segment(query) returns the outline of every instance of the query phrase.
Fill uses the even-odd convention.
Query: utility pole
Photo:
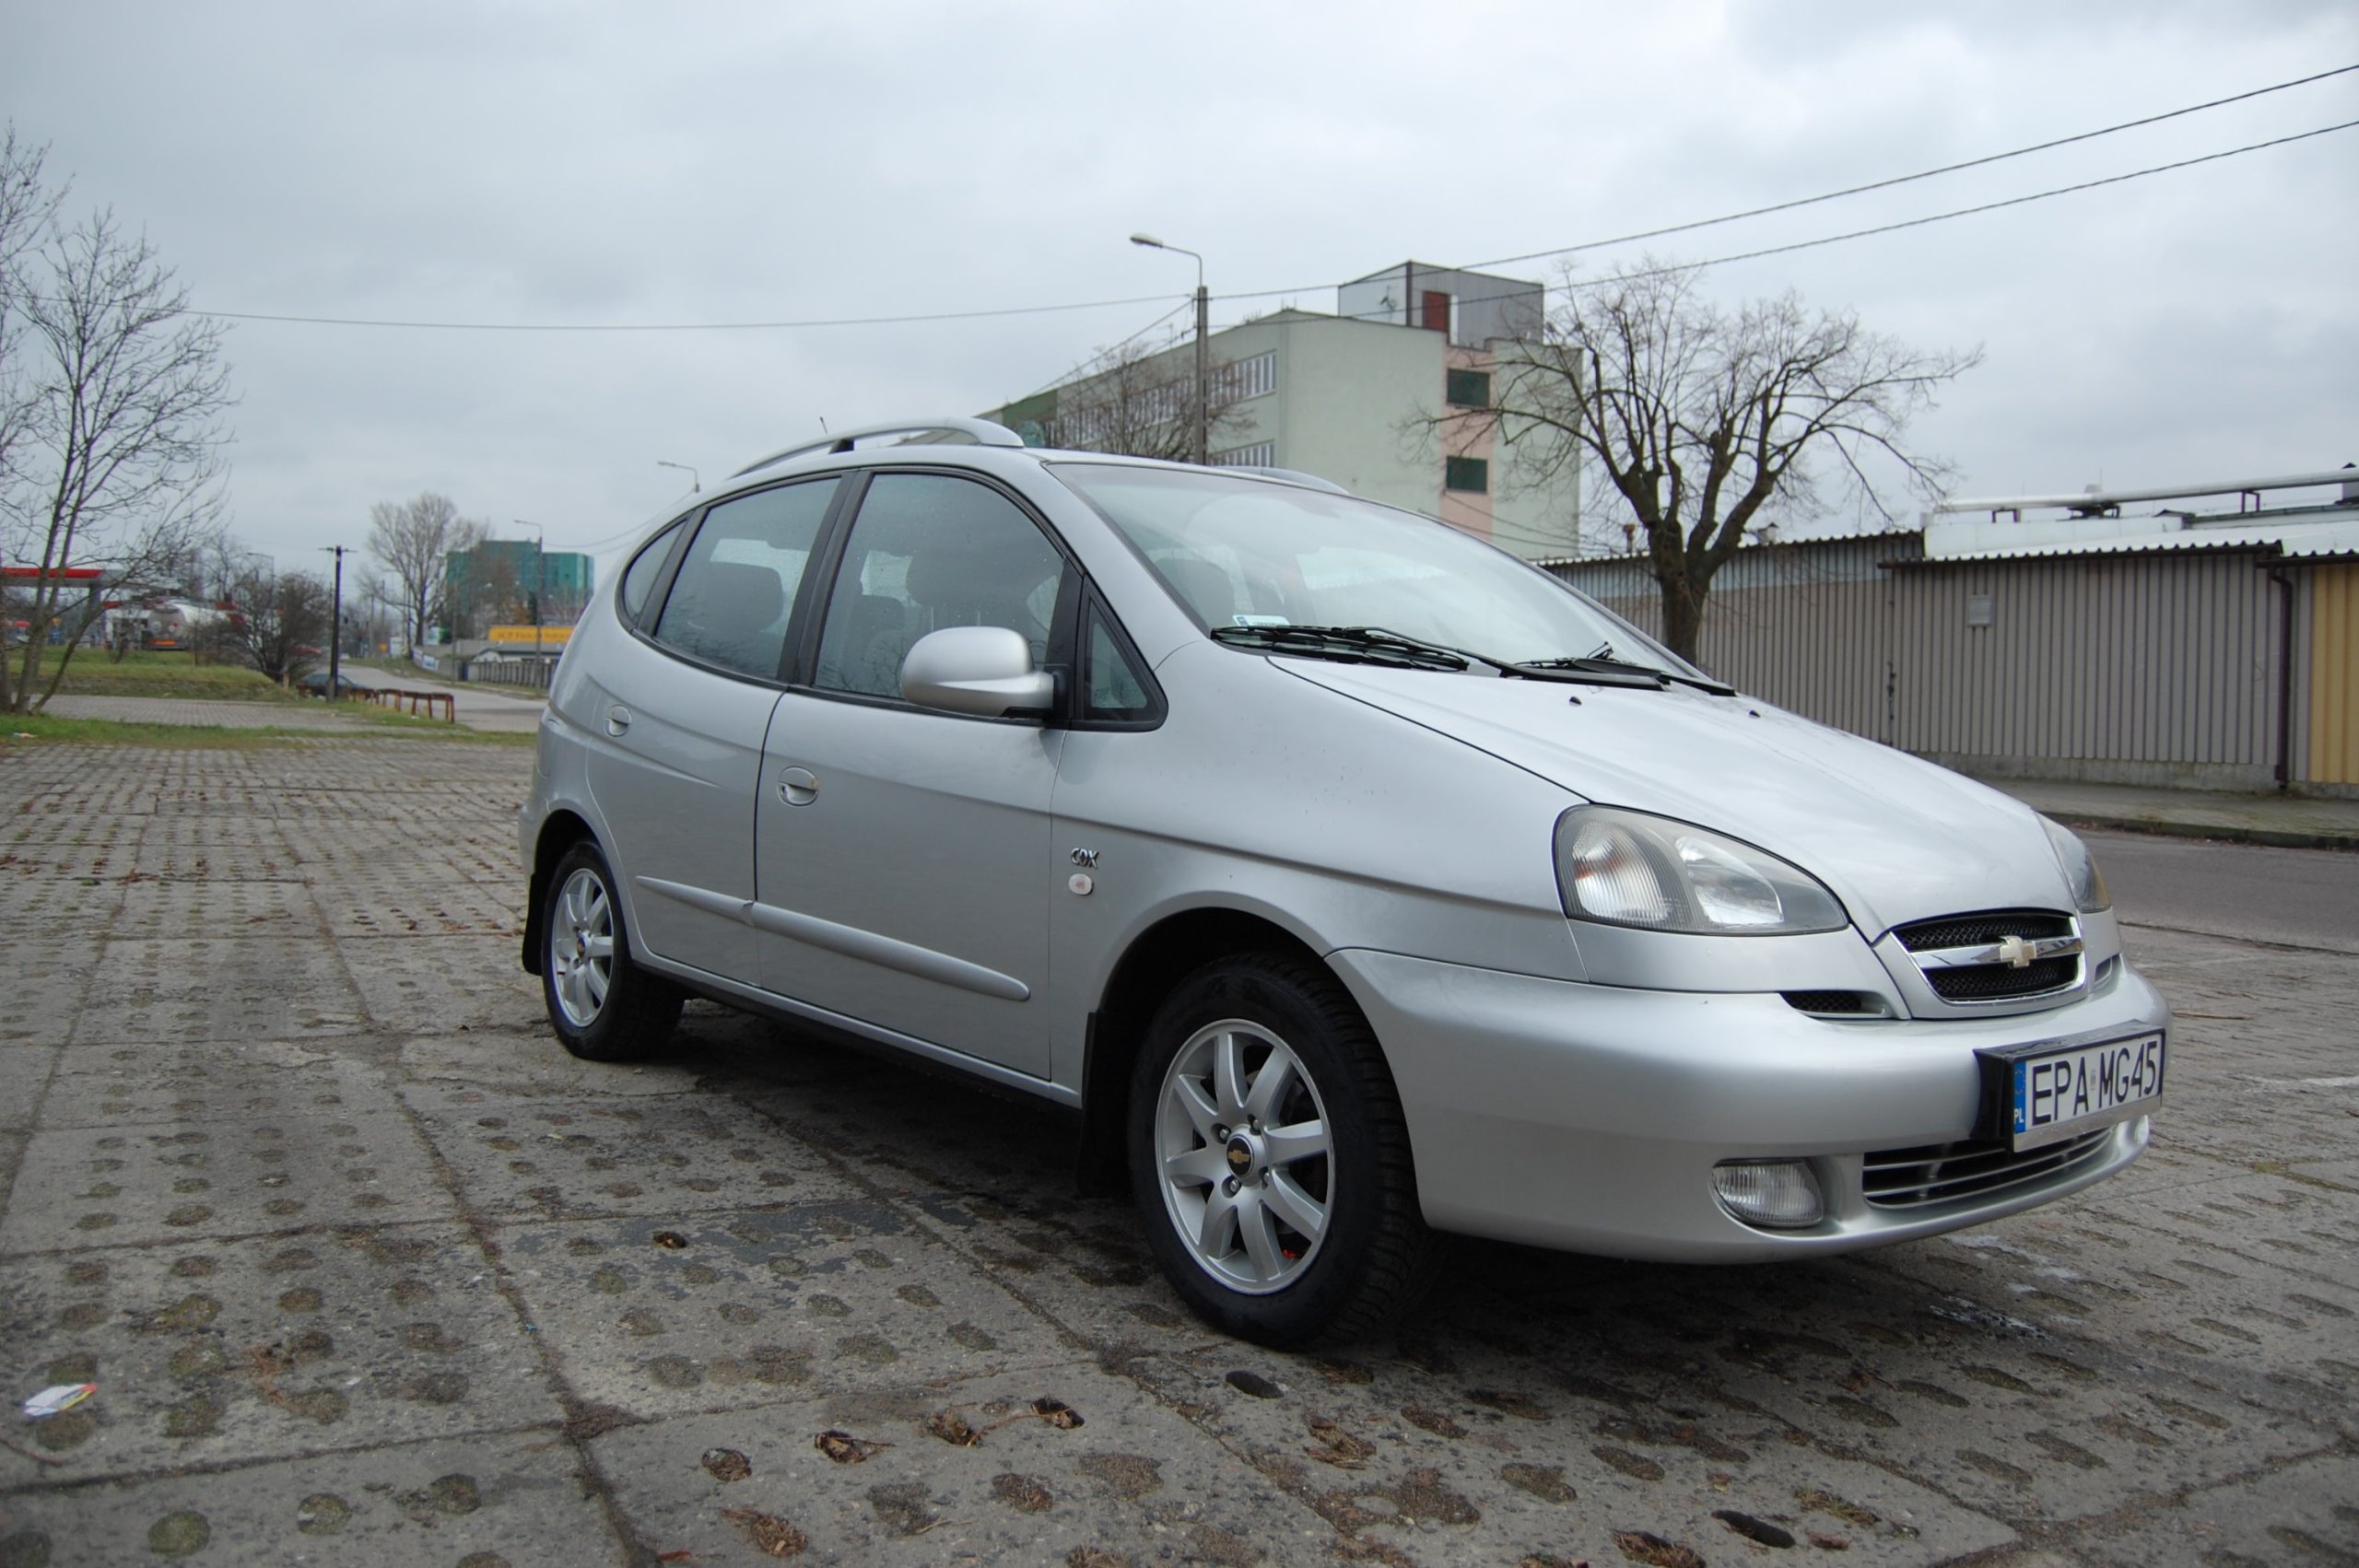
[[[341,700],[340,668],[342,563],[347,547],[338,544],[323,548],[334,556],[328,697],[331,702]]]
[[[1201,466],[1208,462],[1208,311],[1209,299],[1205,283],[1203,259],[1200,253],[1164,241],[1141,232],[1130,236],[1133,244],[1189,255],[1195,260],[1198,276],[1194,298],[1194,366],[1192,410],[1192,461]]]

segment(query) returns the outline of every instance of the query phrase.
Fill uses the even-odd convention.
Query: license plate
[[[1981,1053],[1991,1091],[1992,1131],[2015,1151],[2035,1149],[2150,1111],[2160,1099],[2164,1082],[2165,1034],[2156,1032],[2063,1046],[2048,1042]]]

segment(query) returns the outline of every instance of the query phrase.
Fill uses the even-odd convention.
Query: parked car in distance
[[[1089,1176],[1124,1178],[1174,1289],[1211,1324],[1272,1344],[1348,1340],[1385,1321],[1439,1274],[1446,1232],[1629,1258],[1709,1262],[1798,1258],[1927,1236],[2048,1202],[2126,1167],[2145,1147],[2163,1090],[2169,1010],[2125,961],[2103,879],[2075,836],[1979,784],[1733,692],[1556,579],[1461,532],[1299,476],[1033,450],[996,425],[947,419],[863,432],[769,456],[656,524],[582,618],[556,673],[519,831],[531,891],[522,956],[569,1051],[610,1061],[660,1047],[689,993],[945,1065],[1076,1112],[1073,1155]]]

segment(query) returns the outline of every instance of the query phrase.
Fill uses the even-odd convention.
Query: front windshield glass
[[[1058,477],[1095,505],[1208,628],[1267,626],[1370,627],[1512,663],[1603,656],[1677,673],[1691,668],[1630,626],[1540,570],[1438,521],[1345,496],[1215,472],[1068,462],[1051,465]]]

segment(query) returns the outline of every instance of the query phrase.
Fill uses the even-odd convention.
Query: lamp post
[[[533,603],[535,668],[536,675],[542,652],[542,606],[545,596],[545,532],[542,525],[523,520],[513,520],[516,525],[534,529],[536,534],[535,587]]]
[[[656,465],[681,470],[690,474],[692,482],[692,493],[700,493],[700,484],[697,470],[690,465],[663,460],[655,460]]]
[[[1194,296],[1195,310],[1193,415],[1193,461],[1200,465],[1208,462],[1208,296],[1204,281],[1203,258],[1197,252],[1143,233],[1133,233],[1130,238],[1133,244],[1186,254],[1196,262],[1197,285]]]

